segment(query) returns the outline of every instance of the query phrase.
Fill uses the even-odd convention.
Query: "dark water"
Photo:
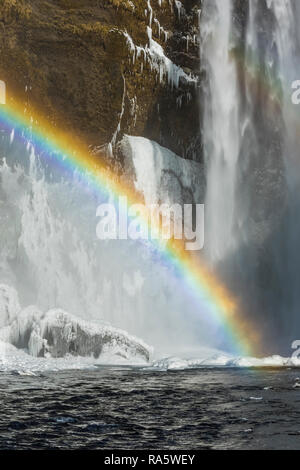
[[[99,368],[95,371],[71,371],[45,374],[35,377],[27,377],[10,374],[0,374],[1,413],[0,418],[0,449],[163,449],[300,449],[300,388],[292,388],[300,371],[294,370],[263,370],[213,369],[166,372]]]

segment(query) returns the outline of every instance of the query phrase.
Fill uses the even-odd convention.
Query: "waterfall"
[[[267,349],[290,351],[290,343],[300,325],[298,310],[300,303],[299,285],[300,279],[300,259],[298,247],[300,236],[299,212],[300,208],[299,189],[300,185],[299,168],[299,111],[291,102],[291,83],[300,77],[300,55],[298,23],[300,9],[299,2],[291,0],[253,0],[243,2],[216,0],[204,0],[200,27],[201,41],[201,64],[205,77],[203,100],[203,135],[207,185],[206,196],[206,253],[211,262],[224,273],[227,281],[242,297],[246,305],[265,331]]]
[[[291,343],[294,339],[298,339],[300,326],[299,310],[300,304],[300,294],[299,290],[300,276],[300,257],[299,253],[300,227],[299,219],[300,207],[299,191],[300,187],[299,146],[299,136],[300,114],[299,106],[293,104],[291,98],[291,83],[300,78],[300,51],[299,32],[300,6],[298,1],[289,1],[281,2],[277,0],[272,0],[267,3],[276,18],[274,37],[278,53],[279,78],[282,85],[282,109],[284,124],[283,147],[287,189],[287,205],[281,226],[280,235],[276,237],[273,247],[274,257],[276,261],[277,285],[281,286],[277,300],[278,304],[278,315],[281,320],[280,324],[282,337],[287,339],[286,343]]]
[[[236,203],[237,168],[240,146],[239,123],[238,83],[236,67],[231,57],[232,9],[231,0],[212,0],[204,3],[201,24],[202,63],[207,77],[207,86],[204,104],[206,111],[203,127],[204,142],[207,177],[206,208],[207,217],[206,224],[206,237],[210,259],[215,262],[223,258],[235,248],[237,242],[235,225],[236,215]]]
[[[74,170],[66,172],[55,168],[50,155],[44,156],[39,154],[31,143],[14,139],[14,134],[2,133],[0,141],[0,218],[2,227],[0,235],[0,284],[11,286],[17,291],[22,309],[32,304],[43,313],[53,309],[61,309],[85,321],[107,323],[141,338],[161,353],[175,353],[183,349],[209,345],[217,345],[218,338],[213,339],[215,325],[209,326],[209,318],[199,314],[190,291],[182,285],[181,279],[177,276],[148,241],[120,240],[99,240],[96,235],[97,220],[96,213],[98,204],[112,202],[117,208],[118,200],[112,194],[98,191]],[[171,158],[166,150],[162,158]],[[187,179],[189,173],[183,172]]]
[[[300,251],[297,244],[300,239],[299,156],[299,111],[291,102],[291,83],[300,77],[300,36],[297,25],[300,18],[300,6],[297,0],[203,0],[200,18],[201,68],[203,90],[201,103],[203,147],[206,187],[205,256],[221,278],[242,301],[245,315],[250,315],[263,331],[266,352],[287,352],[300,324],[298,310],[300,303]],[[87,321],[104,321],[140,337],[161,350],[178,350],[188,345],[192,348],[203,344],[218,347],[224,344],[219,327],[211,324],[208,313],[195,302],[189,291],[161,260],[148,243],[138,243],[128,240],[99,241],[96,237],[96,207],[103,202],[115,202],[113,194],[108,197],[95,192],[74,170],[62,175],[28,142],[19,142],[3,131],[0,136],[0,217],[3,227],[0,234],[0,282],[14,287],[18,293],[22,308],[32,304],[44,312],[57,307]],[[168,151],[148,142],[136,155],[144,181],[148,181],[150,190],[157,187],[168,200],[168,191],[187,197],[193,202],[203,178],[195,177],[196,167],[182,162]]]

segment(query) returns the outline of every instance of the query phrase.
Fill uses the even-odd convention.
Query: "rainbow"
[[[127,197],[129,204],[143,202],[141,197],[131,186],[124,182],[106,166],[101,159],[92,155],[90,149],[83,142],[52,124],[40,113],[13,97],[9,97],[7,104],[0,106],[0,127],[8,132],[13,132],[15,137],[26,143],[30,143],[38,153],[42,153],[49,160],[50,164],[54,164],[63,170],[79,172],[81,179],[101,193],[109,193],[117,197],[122,195]],[[154,240],[155,249],[159,251],[159,259],[169,266],[184,285],[188,287],[197,300],[200,312],[204,315],[210,315],[209,320],[221,325],[223,330],[235,353],[241,355],[250,355],[259,351],[260,339],[257,330],[243,315],[238,303],[220,281],[217,276],[210,271],[203,261],[186,251],[182,242],[171,240],[167,243],[161,240]]]

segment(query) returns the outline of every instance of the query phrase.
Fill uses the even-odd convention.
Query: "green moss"
[[[29,18],[32,12],[32,11],[31,7],[26,4],[24,0],[1,0],[0,9],[0,18],[5,21],[8,21],[13,18]]]

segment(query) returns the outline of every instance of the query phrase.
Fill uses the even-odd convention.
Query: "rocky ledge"
[[[8,97],[17,91],[23,101],[39,107],[50,120],[84,138],[93,148],[113,150],[115,144],[126,134],[144,136],[157,142],[183,157],[201,160],[201,144],[198,106],[199,78],[198,23],[201,0],[93,0],[2,0],[0,7],[0,78],[7,83]]]

